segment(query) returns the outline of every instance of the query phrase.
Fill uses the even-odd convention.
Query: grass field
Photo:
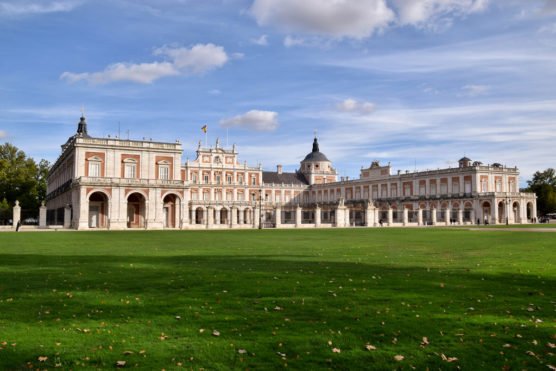
[[[362,229],[231,231],[95,232],[0,233],[0,369],[54,369],[115,368],[118,361],[125,361],[125,367],[151,370],[194,369],[364,369],[466,369],[470,370],[543,369],[555,364],[556,233],[473,231],[450,229],[383,229]]]

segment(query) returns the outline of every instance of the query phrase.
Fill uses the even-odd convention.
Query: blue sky
[[[223,145],[229,132],[229,146],[236,142],[241,160],[273,170],[278,163],[291,172],[310,149],[314,130],[318,130],[321,148],[342,176],[358,177],[359,169],[372,161],[391,162],[394,169],[421,170],[457,166],[457,160],[464,155],[484,163],[499,162],[522,169],[522,186],[534,171],[554,166],[556,131],[556,0],[204,0],[121,0],[103,1],[81,0],[0,0],[0,142],[9,141],[34,157],[55,161],[65,140],[75,132],[83,104],[91,136],[117,135],[119,122],[122,137],[134,139],[149,138],[160,141],[182,140],[185,157],[194,158],[198,140],[205,140],[200,127],[207,123],[209,145],[219,136]]]

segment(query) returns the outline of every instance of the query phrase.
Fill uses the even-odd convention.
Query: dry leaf
[[[247,351],[244,349],[239,349],[238,352],[240,354],[247,354]]]
[[[129,355],[134,353],[135,352],[131,351],[127,350],[129,351],[124,351],[123,354],[125,355]]]
[[[126,365],[126,361],[116,361],[116,366],[119,367],[124,367]]]
[[[552,343],[547,343],[547,346],[552,349],[556,348],[556,345]]]
[[[49,357],[43,356],[39,356],[38,359],[39,362],[45,362],[48,358]]]
[[[364,347],[368,350],[376,350],[376,347],[372,345],[367,345]]]
[[[212,334],[214,336],[220,336],[220,332],[219,332],[215,330],[214,330]]]
[[[394,356],[395,360],[400,361],[402,361],[404,358],[405,357],[401,355],[398,355]]]
[[[335,353],[340,353],[341,351],[341,350],[337,348],[334,348],[331,350]]]
[[[510,344],[504,344],[503,347],[506,348],[510,348],[513,346]]]

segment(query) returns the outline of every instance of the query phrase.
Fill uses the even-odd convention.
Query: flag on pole
[[[207,125],[205,125],[201,128],[205,134],[206,132],[207,134]]]

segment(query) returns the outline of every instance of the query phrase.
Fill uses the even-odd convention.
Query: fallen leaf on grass
[[[131,351],[127,350],[129,351],[125,351],[124,350],[123,355],[129,355],[134,353],[135,352]]]
[[[443,354],[441,354],[441,356],[442,360],[446,361],[450,363],[454,361],[459,360],[455,357],[447,357]]]
[[[552,343],[547,343],[547,346],[552,349],[556,348],[556,345]]]
[[[45,362],[48,358],[49,357],[43,356],[39,356],[38,359],[39,362]]]
[[[116,361],[116,366],[119,367],[124,367],[126,365],[126,361]]]
[[[513,346],[510,344],[504,344],[503,347],[506,348],[510,348]]]
[[[337,348],[333,348],[332,351],[335,353],[341,353],[341,350]]]
[[[398,355],[394,356],[395,360],[400,361],[402,361],[404,358],[405,357],[401,355]]]
[[[240,354],[247,354],[247,351],[244,349],[239,349],[238,352]]]
[[[220,336],[220,332],[219,332],[215,330],[214,330],[212,334],[214,336]]]
[[[366,345],[365,348],[370,351],[371,350],[376,350],[376,347],[372,345]]]

